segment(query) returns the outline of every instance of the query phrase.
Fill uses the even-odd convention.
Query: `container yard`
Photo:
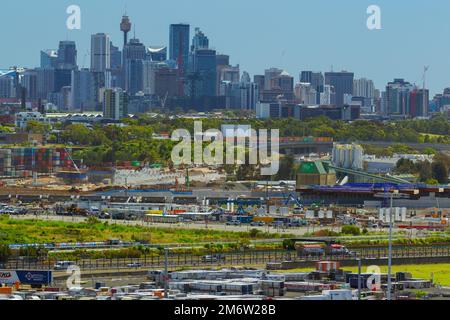
[[[231,299],[242,299],[263,300],[267,299],[310,300],[386,300],[386,285],[388,278],[386,274],[351,273],[332,261],[317,261],[315,270],[308,272],[292,272],[284,273],[246,267],[236,267],[228,269],[213,269],[171,271],[166,278],[164,270],[150,270],[144,275],[115,276],[115,280],[102,278],[90,279],[91,287],[87,283],[67,288],[62,276],[49,274],[41,280],[34,280],[23,283],[3,278],[0,290],[0,300],[139,300],[154,299],[185,300],[210,299],[214,300]],[[423,291],[428,299],[450,299],[450,288],[438,286],[431,280],[414,278],[408,272],[397,272],[391,276],[393,293],[397,299],[423,299]],[[20,279],[25,271],[16,271]]]

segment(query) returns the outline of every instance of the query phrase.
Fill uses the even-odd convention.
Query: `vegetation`
[[[434,156],[433,162],[426,161],[419,161],[415,163],[408,159],[401,159],[397,162],[396,166],[395,171],[400,174],[404,174],[408,173],[417,175],[420,181],[425,182],[429,184],[447,184],[450,170],[450,156],[446,155],[442,153],[439,153]]]
[[[436,244],[444,244],[448,245],[450,242],[450,237],[442,236],[431,236],[433,237],[421,238],[403,238],[393,239],[393,245],[402,246],[424,246]],[[360,247],[373,246],[375,247],[380,246],[384,247],[388,246],[388,240],[376,239],[378,240],[362,239],[358,240],[356,237],[354,240],[347,240],[343,242],[348,246],[355,247]]]
[[[105,241],[111,239],[120,239],[124,241],[145,241],[153,243],[196,243],[212,241],[238,241],[254,239],[279,238],[283,236],[277,234],[269,234],[262,232],[237,232],[206,229],[153,228],[138,226],[128,226],[120,224],[110,224],[107,222],[97,222],[92,219],[84,223],[78,223],[51,221],[33,220],[16,220],[0,216],[0,244],[27,243],[45,243],[74,242]]]
[[[251,125],[253,129],[280,129],[280,137],[302,136],[331,137],[338,141],[382,141],[393,142],[392,146],[385,148],[377,148],[366,146],[366,152],[381,155],[390,155],[395,152],[418,152],[401,143],[450,143],[450,125],[444,116],[437,116],[429,120],[408,120],[392,122],[364,121],[356,121],[349,123],[329,119],[325,117],[317,117],[302,121],[292,118],[263,120],[251,118],[244,120],[237,118],[235,114],[229,114],[230,120],[215,118],[202,119],[202,130],[215,129],[220,129],[222,124],[234,124],[245,123]],[[103,126],[96,124],[92,126],[86,126],[82,124],[68,124],[61,127],[62,132],[58,138],[54,135],[49,136],[50,143],[61,141],[66,144],[86,147],[81,151],[77,152],[76,157],[83,158],[85,163],[89,165],[107,162],[137,160],[147,162],[156,162],[168,164],[171,151],[176,142],[169,140],[158,140],[153,137],[153,133],[171,133],[177,129],[186,129],[193,133],[195,120],[171,117],[167,114],[152,117],[143,114],[136,118],[123,120],[124,126],[109,125]],[[27,128],[28,132],[43,133],[48,132],[48,126],[30,121]],[[279,177],[290,177],[292,173],[289,169],[290,158],[286,157]],[[253,170],[239,173],[243,176],[253,176]],[[434,150],[427,149],[428,154]],[[282,169],[285,164],[287,170]]]
[[[6,262],[11,255],[11,251],[9,247],[10,246],[4,245],[0,245],[0,263],[2,263]]]

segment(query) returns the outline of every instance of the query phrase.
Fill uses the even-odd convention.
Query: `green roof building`
[[[336,172],[330,168],[328,162],[320,161],[303,161],[300,165],[299,169],[297,173],[297,186],[318,185],[336,185]]]

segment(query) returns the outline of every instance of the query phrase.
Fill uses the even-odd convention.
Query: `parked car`
[[[225,260],[225,256],[221,254],[214,254],[212,255],[206,255],[202,257],[202,262],[206,263],[211,262],[216,262],[223,261]]]
[[[54,266],[54,270],[65,270],[71,266],[73,266],[75,263],[72,261],[57,261]]]
[[[127,264],[127,267],[132,268],[138,268],[142,267],[142,264],[138,262],[134,262]]]

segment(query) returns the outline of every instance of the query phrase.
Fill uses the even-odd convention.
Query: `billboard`
[[[49,285],[52,281],[52,271],[27,270],[0,270],[0,284],[13,284],[19,281],[21,284],[36,285]]]

